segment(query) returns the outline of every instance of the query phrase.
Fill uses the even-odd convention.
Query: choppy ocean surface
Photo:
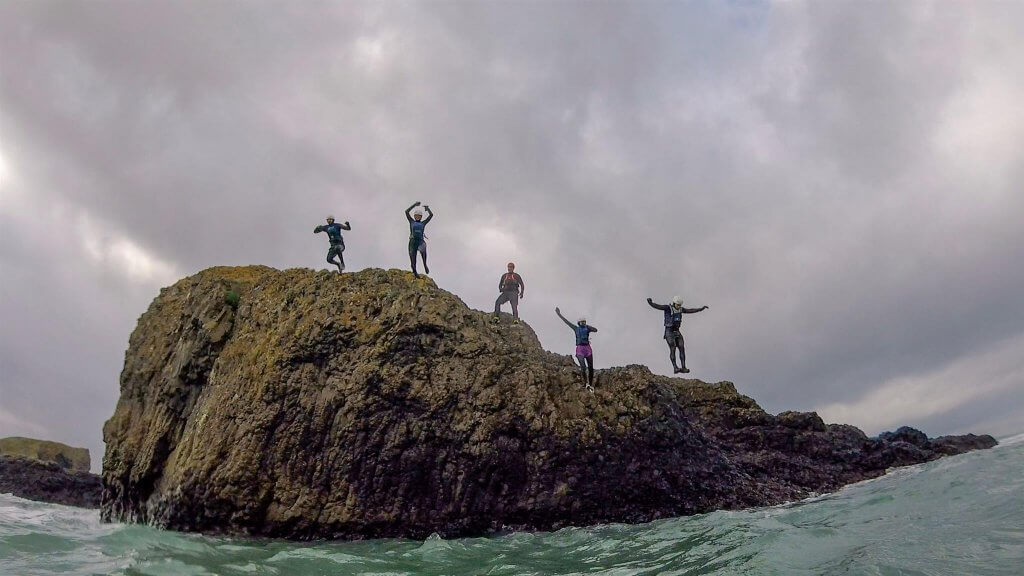
[[[515,533],[485,538],[446,540],[434,537],[425,541],[385,540],[362,542],[302,543],[186,535],[139,526],[101,524],[95,511],[43,504],[0,494],[0,574],[16,576],[63,574],[84,575],[362,575],[439,574],[545,575],[564,574],[645,575],[735,574],[994,575],[1024,575],[1024,435],[1003,440],[1000,447],[897,470],[882,478],[848,487],[838,493],[778,507],[740,512],[722,512],[632,526],[614,525],[568,529],[552,533]]]

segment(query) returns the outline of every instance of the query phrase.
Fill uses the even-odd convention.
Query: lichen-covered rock
[[[0,439],[0,455],[29,458],[47,462],[52,462],[65,469],[89,473],[91,465],[90,455],[88,449],[72,447],[58,442],[20,437],[9,437]]]
[[[922,450],[910,456],[889,447],[908,444],[868,438],[851,426],[827,426],[814,414],[769,415],[729,383],[713,384],[654,376],[641,365],[599,371],[596,394],[583,389],[570,358],[545,352],[530,327],[469,309],[458,298],[407,272],[371,270],[347,274],[249,267],[209,269],[161,291],[132,334],[121,378],[121,398],[105,429],[102,514],[105,519],[147,522],[175,529],[302,538],[346,538],[480,534],[504,528],[543,529],[603,522],[635,522],[670,516],[775,503],[883,473],[887,466],[938,457],[939,452]]]

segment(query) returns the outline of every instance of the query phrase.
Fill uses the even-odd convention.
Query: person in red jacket
[[[519,274],[514,272],[515,264],[511,262],[507,264],[507,272],[500,277],[498,287],[500,294],[495,303],[494,308],[494,318],[497,320],[501,305],[507,302],[511,304],[514,321],[518,323],[518,303],[519,299],[524,298],[525,284]]]

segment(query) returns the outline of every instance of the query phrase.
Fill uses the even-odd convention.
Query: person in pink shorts
[[[576,336],[576,346],[575,355],[583,378],[586,384],[588,390],[593,391],[593,380],[594,376],[593,359],[593,354],[590,342],[590,333],[599,331],[595,327],[588,325],[584,317],[580,317],[575,325],[573,324],[561,314],[560,309],[556,307],[555,311],[559,318],[569,326],[574,332]]]

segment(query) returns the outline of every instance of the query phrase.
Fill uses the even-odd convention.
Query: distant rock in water
[[[89,473],[90,457],[87,449],[70,447],[61,443],[18,437],[0,438],[0,493],[10,493],[19,497],[46,502],[82,507],[96,508],[100,505],[101,485],[99,476]]]
[[[20,437],[9,437],[0,439],[0,455],[12,456],[36,459],[47,462],[52,462],[67,470],[86,472],[90,472],[91,460],[88,449],[72,447],[58,442]]]
[[[416,281],[409,272],[369,270],[341,276],[324,272],[247,267],[209,269],[161,291],[130,337],[116,412],[104,427],[103,519],[144,522],[179,530],[235,533],[302,539],[476,535],[503,529],[544,529],[609,522],[642,522],[664,517],[774,504],[883,474],[887,468],[996,444],[990,436],[920,442],[916,433],[870,439],[853,426],[827,425],[814,413],[769,414],[726,382],[716,384],[656,376],[640,365],[598,371],[597,393],[586,392],[569,357],[546,352],[527,324],[495,323],[425,277]]]

